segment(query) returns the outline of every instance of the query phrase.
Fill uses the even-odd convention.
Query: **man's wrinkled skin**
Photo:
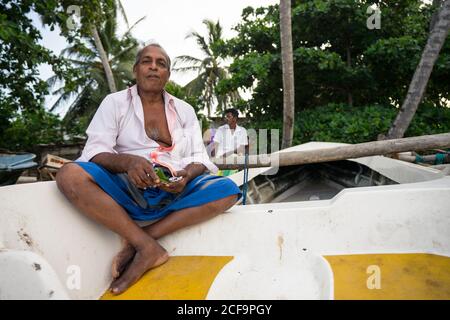
[[[223,212],[233,206],[237,200],[237,194],[198,207],[188,208],[172,213],[155,223],[143,228],[139,227],[129,216],[125,210],[97,185],[92,177],[77,164],[68,163],[58,173],[56,179],[58,187],[71,203],[87,216],[120,235],[123,239],[123,248],[115,257],[112,266],[113,281],[111,285],[112,294],[119,294],[123,292],[138,280],[145,272],[166,262],[169,257],[168,252],[156,241],[160,238],[182,228],[208,220]],[[166,53],[159,47],[150,45],[144,48],[139,61],[133,69],[144,112],[145,129],[148,135],[162,146],[171,146],[172,142],[165,115],[163,89],[169,78],[170,74]],[[181,192],[189,181],[204,173],[206,169],[203,164],[192,163],[176,174],[183,178],[175,183],[163,184],[153,170],[152,164],[144,158],[139,156],[124,154],[100,153],[90,160],[115,173],[127,173],[132,183],[141,188],[153,186],[158,187],[168,192],[177,193]]]

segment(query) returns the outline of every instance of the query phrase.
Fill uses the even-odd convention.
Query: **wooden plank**
[[[44,166],[56,169],[60,169],[65,163],[73,162],[72,161],[61,157],[50,154],[47,154],[47,155],[44,161]]]
[[[325,162],[379,155],[388,155],[401,152],[427,150],[441,148],[450,148],[450,133],[431,135],[369,142],[351,145],[303,151],[297,151],[258,155],[249,155],[248,167],[252,168],[274,166],[286,166]],[[229,157],[224,160],[217,159],[214,161],[220,169],[242,169],[244,166],[244,156],[238,156],[233,158]]]

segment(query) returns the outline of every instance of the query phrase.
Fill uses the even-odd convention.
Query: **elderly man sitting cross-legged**
[[[120,294],[139,279],[146,271],[168,261],[168,253],[156,240],[179,229],[212,218],[233,206],[241,195],[238,187],[227,178],[210,175],[205,171],[216,172],[217,168],[209,159],[203,144],[201,132],[194,109],[188,104],[168,94],[164,89],[170,75],[170,59],[164,49],[156,44],[151,44],[139,51],[133,70],[136,80],[136,85],[126,90],[108,95],[99,107],[87,130],[88,140],[80,158],[75,162],[67,164],[59,171],[56,180],[59,188],[72,204],[85,214],[118,234],[124,239],[125,245],[113,260],[111,289],[114,294]],[[155,172],[155,165],[161,165],[168,169],[177,180],[165,182]],[[134,220],[154,222],[142,228]]]

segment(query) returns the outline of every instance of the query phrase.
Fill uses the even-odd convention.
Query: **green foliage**
[[[172,95],[190,104],[194,109],[196,113],[198,118],[201,122],[201,128],[208,128],[209,124],[207,118],[201,112],[204,107],[202,100],[202,96],[200,95],[189,94],[185,87],[179,85],[173,81],[169,81],[165,86],[165,90]]]
[[[395,117],[397,112],[394,107],[374,104],[365,106],[351,107],[345,104],[331,104],[312,109],[302,110],[296,113],[296,124],[294,135],[294,145],[311,141],[320,141],[350,143],[359,143],[377,140],[378,135],[387,131]],[[425,105],[423,108],[419,109],[408,130],[405,136],[419,136],[425,134],[436,134],[450,132],[450,109]],[[258,128],[275,129],[282,129],[282,119],[275,120],[265,120],[257,122],[251,122],[247,128],[260,129]]]
[[[379,1],[363,0],[295,0],[292,5],[296,114],[294,144],[313,140],[347,142],[352,143],[374,140],[390,126],[403,100],[429,34],[429,25],[434,8],[429,4],[414,0]],[[31,150],[37,143],[62,142],[63,134],[82,135],[100,102],[109,92],[104,71],[92,38],[92,26],[96,26],[109,58],[118,89],[123,89],[133,82],[132,67],[138,44],[130,32],[133,26],[121,37],[116,36],[118,14],[126,18],[119,0],[52,0],[46,1],[14,0],[0,2],[0,147],[15,150]],[[278,5],[262,8],[245,8],[242,13],[242,21],[236,26],[237,36],[227,41],[223,40],[221,24],[206,20],[207,36],[194,32],[190,34],[205,54],[204,60],[187,56],[179,57],[179,62],[187,63],[180,70],[198,70],[198,77],[184,88],[170,81],[165,90],[193,105],[198,112],[218,101],[220,109],[230,104],[249,115],[252,128],[282,128],[282,83]],[[412,136],[450,131],[450,115],[447,106],[450,95],[450,42],[448,38],[435,65],[422,103],[406,134]],[[57,57],[39,43],[41,34],[28,17],[31,12],[39,13],[43,23],[52,28],[58,25],[70,44],[61,57]],[[70,98],[76,97],[63,122],[44,109],[44,99],[50,88],[61,97],[54,109]],[[366,26],[367,10],[375,1],[382,11],[381,30],[368,30]],[[68,28],[68,8],[73,5],[81,7],[81,22],[76,29]],[[43,64],[51,65],[56,75],[46,83],[38,77],[38,67]],[[252,97],[246,102],[237,93],[239,89],[252,91]],[[225,60],[231,57],[233,61],[229,68],[225,68]],[[347,105],[350,96],[354,106]]]
[[[12,150],[28,150],[38,143],[44,143],[52,139],[59,140],[60,136],[55,128],[59,125],[58,118],[46,112],[43,105],[45,96],[48,92],[48,87],[45,81],[40,79],[38,69],[41,64],[48,64],[59,72],[63,71],[67,66],[39,43],[41,35],[28,16],[33,11],[43,14],[54,9],[57,1],[50,1],[42,2],[13,0],[15,1],[0,2],[0,148],[8,148]]]
[[[109,92],[104,71],[92,37],[92,27],[96,26],[110,61],[118,89],[123,89],[133,81],[132,68],[138,44],[130,32],[134,25],[120,38],[116,34],[118,12],[122,14],[128,24],[120,1],[114,0],[93,1],[63,0],[37,1],[23,0],[0,2],[0,147],[16,150],[30,149],[35,143],[60,142],[64,132],[70,135],[83,135],[90,120],[101,101]],[[71,45],[65,49],[61,57],[57,57],[38,43],[42,35],[27,16],[31,11],[39,14],[43,23],[53,30],[55,26],[59,26],[62,34]],[[53,89],[52,93],[59,95],[59,99],[49,111],[54,111],[64,102],[71,98],[75,99],[62,123],[56,116],[44,110],[44,98],[49,92],[49,87]],[[68,8],[77,5],[81,10],[81,23],[70,29]],[[45,82],[38,77],[38,66],[45,63],[52,66],[55,76]]]
[[[185,101],[191,105],[197,113],[200,111],[201,105],[201,97],[190,94],[188,94],[186,88],[183,87],[179,85],[173,81],[169,81],[165,86],[165,90],[172,95],[180,99]]]
[[[381,14],[381,29],[369,30],[366,25],[368,16],[367,9],[375,1],[333,0],[300,0],[292,2],[292,17],[294,60],[296,118],[294,138],[296,142],[314,140],[349,142],[375,140],[378,134],[386,132],[398,111],[395,107],[402,103],[428,37],[430,19],[434,9],[431,5],[413,0],[377,1]],[[278,124],[281,129],[283,104],[278,5],[255,9],[250,7],[243,10],[241,23],[236,26],[237,36],[226,42],[227,50],[223,53],[235,58],[229,69],[231,77],[219,83],[217,89],[224,93],[231,90],[243,89],[252,90],[252,97],[247,101],[240,101],[239,107],[248,113],[255,125]],[[423,122],[414,121],[407,134],[428,134],[442,129],[435,128],[432,119],[427,119],[426,112],[431,112],[433,116],[438,116],[433,107],[443,108],[450,98],[450,41],[447,40],[432,73],[423,102],[416,117],[422,117]],[[345,106],[351,96],[355,109],[335,116],[331,114],[334,106]]]
[[[96,20],[96,26],[103,45],[109,59],[115,82],[118,90],[125,89],[134,83],[133,66],[139,43],[131,34],[132,28],[144,18],[142,18],[127,30],[123,36],[119,37],[117,31],[118,14],[122,12],[123,17],[127,20],[121,8],[120,1],[108,1],[98,2],[94,1],[88,4],[82,4],[83,15],[81,28],[74,30],[63,29],[70,42],[70,46],[63,50],[62,54],[76,69],[78,73],[66,73],[57,74],[47,81],[53,89],[59,84],[63,84],[52,92],[60,96],[51,110],[56,110],[70,99],[74,99],[64,117],[64,125],[69,133],[77,135],[83,135],[86,128],[104,97],[110,93],[104,69],[90,29],[83,24],[83,22],[91,27]],[[94,13],[93,21],[85,19]],[[71,4],[61,1],[63,8]],[[98,11],[98,15],[94,14]]]
[[[303,142],[310,141],[323,141],[355,143],[377,140],[378,134],[387,131],[396,115],[396,111],[394,108],[377,105],[373,105],[358,107],[350,107],[345,104],[331,104],[319,107],[312,110],[305,110],[298,115],[298,124],[295,135],[298,140]]]
[[[57,116],[46,111],[42,108],[35,110],[26,110],[12,119],[9,126],[3,132],[1,137],[2,141],[1,147],[11,150],[24,151],[24,150],[33,151],[37,144],[42,144],[61,143],[63,140],[63,134],[61,128],[61,121]]]

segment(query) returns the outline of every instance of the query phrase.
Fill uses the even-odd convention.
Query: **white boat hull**
[[[396,185],[346,189],[330,200],[277,203],[237,206],[209,221],[180,231],[160,240],[171,256],[227,256],[234,257],[216,276],[209,289],[206,298],[213,299],[334,299],[334,277],[330,265],[324,257],[332,255],[403,253],[428,253],[450,258],[450,178],[434,171],[422,170],[422,176],[403,177],[407,182]],[[0,299],[17,298],[47,298],[99,299],[111,283],[110,265],[120,246],[119,236],[86,218],[69,204],[57,189],[55,182],[33,183],[0,188],[0,259],[0,289]],[[18,280],[14,287],[10,280],[23,266],[31,263],[45,264],[45,281]],[[405,171],[385,167],[378,169],[390,171],[398,179]],[[27,279],[40,276],[42,269],[27,273]],[[421,170],[415,165],[405,164],[409,170]],[[34,293],[40,282],[44,293]],[[360,161],[371,162],[378,160],[371,157]],[[12,259],[13,254],[26,258]],[[238,173],[234,178],[238,182],[241,177]],[[396,160],[382,159],[386,163]],[[80,282],[74,281],[79,276]]]

